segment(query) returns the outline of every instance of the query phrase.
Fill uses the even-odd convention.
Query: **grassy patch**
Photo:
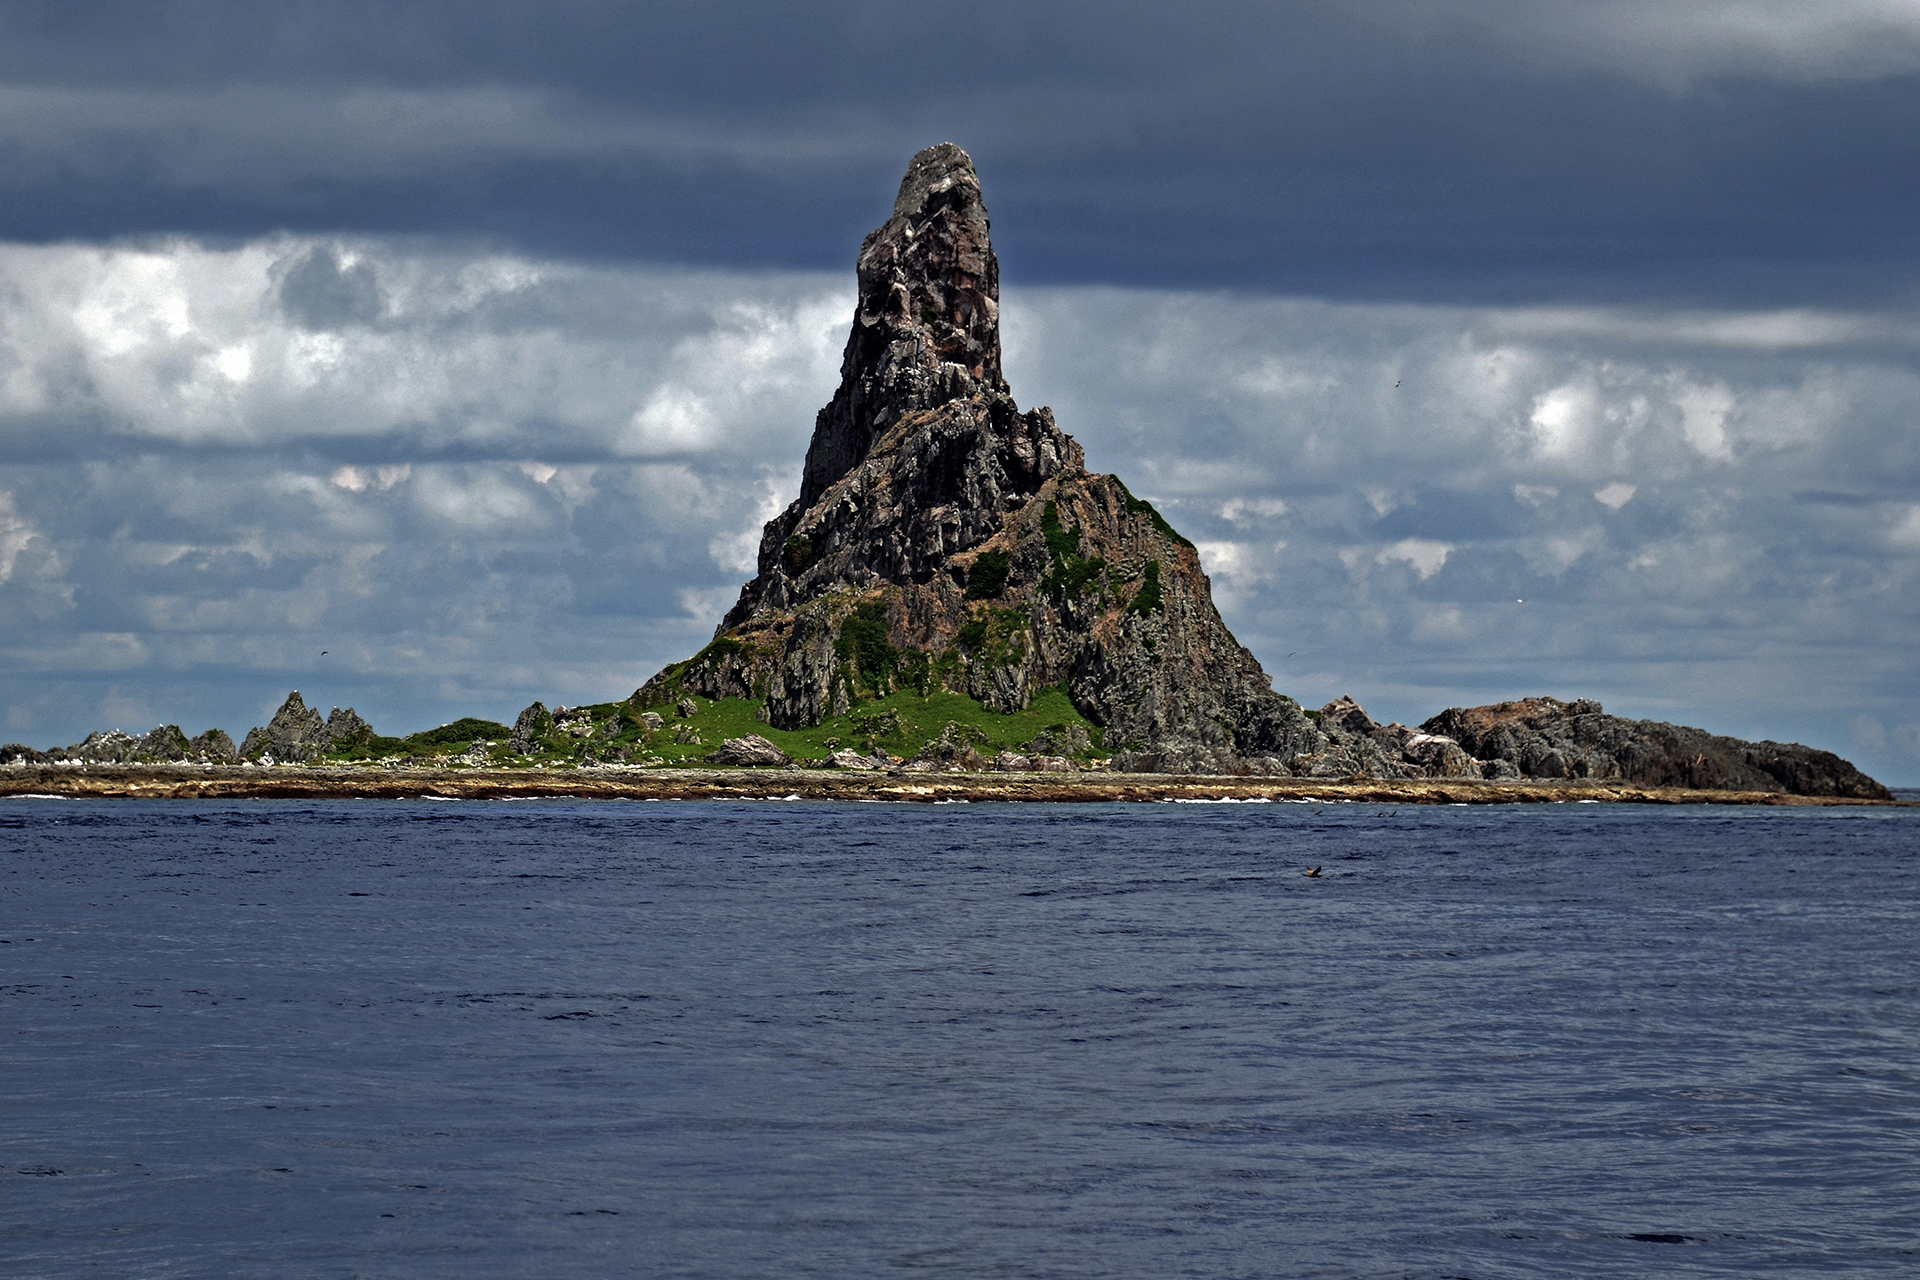
[[[403,740],[409,744],[425,748],[453,746],[464,748],[476,739],[489,740],[504,739],[510,735],[510,728],[497,722],[470,717],[466,717],[435,729],[414,734]]]
[[[1027,710],[1003,716],[965,695],[937,688],[925,693],[907,689],[851,709],[847,716],[834,717],[811,729],[792,731],[776,730],[758,719],[759,703],[749,699],[702,700],[699,714],[688,720],[669,720],[664,729],[637,742],[644,750],[635,759],[652,756],[668,764],[696,765],[724,739],[752,733],[767,738],[797,759],[818,759],[835,749],[851,748],[865,753],[877,746],[908,758],[952,723],[989,758],[1002,748],[1020,748],[1044,731],[1075,724],[1085,727],[1095,745],[1101,741],[1100,730],[1075,709],[1062,686],[1041,690]],[[703,744],[679,744],[671,741],[679,725],[690,725],[702,734]]]
[[[1163,595],[1160,576],[1160,563],[1156,559],[1145,566],[1142,585],[1129,606],[1130,612],[1145,615],[1163,609]]]
[[[463,753],[477,740],[489,741],[504,744],[511,735],[511,729],[497,722],[468,717],[437,728],[398,738],[372,735],[323,754],[323,759],[341,761],[363,761],[412,756],[431,756]]]
[[[1059,518],[1057,504],[1049,501],[1043,509],[1042,528],[1053,566],[1041,583],[1043,592],[1068,598],[1076,598],[1104,580],[1106,564],[1100,557],[1085,558],[1079,554],[1080,531],[1064,528]]]
[[[381,759],[412,754],[407,748],[407,739],[375,735],[358,742],[323,753],[323,759],[350,762]]]
[[[1062,685],[1041,691],[1028,709],[1006,716],[993,711],[968,696],[939,688],[905,688],[859,705],[809,730],[777,730],[760,719],[761,702],[751,699],[694,700],[699,708],[694,717],[678,717],[671,702],[643,709],[625,701],[571,709],[567,722],[576,724],[584,711],[595,725],[592,735],[578,736],[559,730],[543,735],[530,758],[515,757],[506,744],[511,732],[499,723],[471,718],[404,738],[377,737],[327,755],[329,760],[366,762],[386,759],[459,755],[477,738],[497,742],[488,762],[495,767],[566,766],[587,761],[697,766],[726,739],[758,733],[798,759],[819,759],[835,749],[852,748],[865,753],[877,747],[908,758],[952,724],[989,759],[1002,748],[1020,749],[1044,732],[1082,726],[1097,752],[1102,732],[1074,708]],[[648,731],[640,717],[644,709],[658,712],[665,720],[660,730]],[[676,737],[695,735],[700,741],[678,742]]]
[[[887,621],[887,606],[883,601],[860,604],[844,622],[836,642],[836,656],[851,664],[856,676],[871,689],[878,691],[887,687],[900,663],[901,653],[889,640]]]
[[[1030,625],[1028,618],[1018,610],[1006,608],[992,608],[980,611],[960,628],[956,635],[956,643],[965,650],[975,662],[991,667],[1003,666],[1019,660],[1026,652],[1023,637]]]
[[[723,636],[713,640],[688,663],[689,667],[706,662],[720,660],[746,651],[746,646],[735,638]]]

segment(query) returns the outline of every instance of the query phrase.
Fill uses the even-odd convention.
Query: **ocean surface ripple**
[[[1497,808],[1312,805],[913,806],[803,803],[58,801],[0,800],[0,1270],[13,1277],[1034,1276],[1915,1276],[1920,1266],[1920,811],[1555,805]]]

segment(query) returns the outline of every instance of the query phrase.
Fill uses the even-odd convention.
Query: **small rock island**
[[[1221,621],[1195,547],[1117,476],[1089,473],[1082,450],[1044,407],[1021,412],[1001,371],[998,273],[980,181],[966,152],[946,142],[913,157],[889,219],[864,240],[857,259],[858,300],[836,394],[817,417],[798,499],[764,527],[757,570],[706,650],[661,672],[633,695],[636,705],[666,705],[688,694],[753,701],[769,726],[800,731],[904,688],[954,690],[1003,715],[1024,711],[1045,691],[1059,689],[1094,730],[1115,771],[1391,779],[1596,778],[1679,786],[1884,798],[1886,790],[1834,755],[1797,746],[1742,743],[1693,730],[1604,716],[1597,702],[1544,699],[1444,712],[1415,730],[1377,724],[1348,697],[1312,713],[1281,693]]]
[[[943,142],[913,156],[889,218],[863,241],[857,259],[858,298],[835,395],[817,416],[798,498],[764,527],[756,571],[704,650],[664,669],[623,701],[569,709],[534,703],[511,726],[470,718],[402,739],[382,737],[350,708],[323,718],[296,693],[238,748],[218,729],[192,739],[171,725],[138,737],[113,730],[46,753],[15,744],[0,748],[0,766],[173,763],[525,768],[540,766],[813,766],[866,774],[1178,775],[1356,784],[1443,782],[1499,799],[1487,786],[1550,781],[1864,801],[1892,799],[1887,789],[1830,752],[1606,715],[1596,701],[1541,698],[1443,711],[1416,728],[1379,724],[1347,696],[1312,711],[1281,693],[1221,620],[1195,546],[1117,476],[1088,472],[1082,450],[1044,407],[1021,411],[1001,370],[998,267],[980,182],[967,152]]]

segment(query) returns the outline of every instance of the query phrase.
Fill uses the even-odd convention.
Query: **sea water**
[[[1558,805],[1501,808],[1301,804],[1043,806],[588,802],[146,802],[0,800],[0,1272],[12,1277],[1071,1276],[1920,1276],[1920,810]]]

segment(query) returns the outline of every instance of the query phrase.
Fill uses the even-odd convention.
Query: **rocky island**
[[[467,769],[534,791],[528,769],[780,768],[788,786],[810,768],[851,774],[1040,775],[1050,780],[1024,798],[1135,798],[1118,779],[1146,776],[1155,798],[1180,774],[1194,789],[1259,782],[1263,793],[1347,788],[1372,799],[1529,799],[1558,784],[1617,799],[1672,794],[1886,801],[1891,793],[1840,757],[1799,745],[1744,742],[1685,727],[1609,716],[1593,701],[1544,698],[1444,711],[1415,728],[1378,724],[1350,697],[1310,711],[1282,693],[1222,622],[1195,547],[1117,476],[1088,472],[1082,450],[1044,407],[1021,411],[1001,370],[998,265],[979,179],[967,153],[945,142],[913,156],[889,218],[860,245],[857,300],[836,393],[817,416],[798,498],[764,527],[755,574],[704,650],[664,669],[624,700],[584,707],[529,705],[512,726],[470,718],[402,739],[382,737],[350,708],[323,718],[296,693],[238,748],[218,729],[191,739],[173,725],[139,736],[112,731],[45,753],[15,744],[0,748],[0,791],[52,786],[49,771],[97,766],[330,766],[319,793],[395,794],[364,771]],[[945,793],[946,784],[895,787],[904,799]],[[756,794],[764,785],[736,780],[713,785]]]

